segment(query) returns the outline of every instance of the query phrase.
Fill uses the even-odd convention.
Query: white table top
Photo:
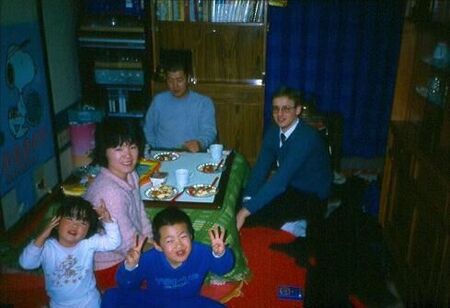
[[[160,171],[169,173],[166,184],[176,188],[175,170],[182,168],[190,170],[191,174],[189,181],[188,186],[196,184],[211,184],[218,175],[219,177],[218,183],[223,172],[209,173],[204,173],[197,170],[197,166],[204,163],[214,163],[209,153],[202,152],[198,153],[182,152],[176,152],[181,156],[177,159],[172,161],[162,161],[161,164]],[[185,192],[177,198],[176,202],[188,202],[209,203],[213,203],[216,195],[205,197],[192,197]],[[143,200],[152,200],[144,194],[150,188],[148,185],[142,187],[140,192]],[[151,151],[151,157],[158,153],[164,152],[166,151]],[[230,153],[230,151],[224,151],[223,158],[225,159]]]

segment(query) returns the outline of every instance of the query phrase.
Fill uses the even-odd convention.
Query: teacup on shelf
[[[438,42],[434,50],[433,55],[433,59],[434,61],[439,63],[448,64],[450,60],[450,52],[446,42]]]

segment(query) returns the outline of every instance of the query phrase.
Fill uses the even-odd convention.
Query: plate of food
[[[197,166],[197,170],[200,172],[212,174],[210,173],[216,173],[221,172],[224,170],[224,166],[222,165],[218,166],[220,165],[217,163],[204,163]]]
[[[169,200],[175,196],[178,190],[174,187],[169,185],[164,184],[159,186],[154,186],[148,189],[145,193],[145,194],[149,199],[158,200]]]
[[[161,152],[156,154],[152,157],[156,160],[161,161],[173,161],[179,158],[180,156],[178,153],[174,152]]]
[[[196,184],[186,188],[186,193],[192,197],[208,197],[212,196],[216,194],[218,190],[216,186],[213,186],[209,184]]]

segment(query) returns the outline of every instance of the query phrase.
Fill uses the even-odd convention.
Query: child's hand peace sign
[[[97,213],[99,217],[98,219],[103,221],[104,222],[108,223],[112,222],[111,216],[109,212],[106,207],[105,203],[103,199],[100,199],[100,203],[99,206],[94,208],[94,209]]]
[[[125,259],[125,265],[130,268],[132,268],[136,267],[139,262],[140,257],[142,249],[143,246],[147,239],[147,237],[145,237],[141,240],[140,241],[139,236],[140,235],[136,234],[136,242],[134,247],[128,251],[126,256]]]
[[[213,251],[214,255],[219,257],[223,255],[225,251],[225,240],[224,242],[225,234],[225,230],[222,230],[220,226],[216,225],[212,229],[208,231],[211,242],[211,244]]]

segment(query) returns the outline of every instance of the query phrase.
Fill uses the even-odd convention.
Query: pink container
[[[83,166],[89,165],[92,160],[89,156],[95,146],[95,123],[85,123],[83,124],[71,124],[69,127],[70,136],[72,147],[71,146],[72,159],[74,166],[78,167]]]

